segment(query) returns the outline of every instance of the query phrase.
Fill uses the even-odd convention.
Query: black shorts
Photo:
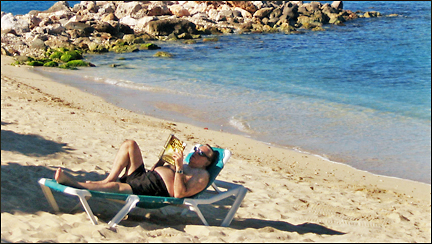
[[[146,171],[143,165],[139,166],[131,175],[124,175],[120,178],[120,182],[129,184],[132,188],[133,194],[140,195],[160,196],[164,196],[168,197],[170,196],[163,180],[157,172],[153,171]]]

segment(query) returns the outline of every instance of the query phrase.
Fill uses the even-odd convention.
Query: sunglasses
[[[207,156],[201,149],[196,146],[195,145],[194,150],[198,155],[202,157],[206,157],[209,161],[211,161],[210,157]]]

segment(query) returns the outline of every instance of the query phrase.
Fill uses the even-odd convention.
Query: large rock
[[[48,40],[43,43],[51,48],[67,47],[70,46],[70,42],[69,38],[68,38],[64,36],[59,35],[57,36],[50,36]]]
[[[138,20],[128,16],[126,16],[122,18],[118,21],[122,24],[132,27],[136,25],[138,21]]]
[[[327,3],[323,5],[321,9],[322,12],[327,15],[332,14],[337,14],[339,11],[332,7]]]
[[[106,22],[101,22],[94,25],[93,26],[96,31],[106,33],[110,33],[112,35],[116,35],[117,33],[117,29],[113,27],[110,23]]]
[[[106,15],[102,18],[103,23],[104,22],[107,22],[112,20],[117,21],[118,21],[118,19],[115,15],[114,13],[110,13]]]
[[[48,34],[53,35],[59,35],[65,31],[66,29],[65,27],[58,23],[51,25],[48,30]]]
[[[239,11],[241,14],[243,18],[251,18],[253,17],[251,13],[248,11],[244,9],[237,7],[236,8],[235,6],[234,11]]]
[[[98,13],[102,15],[114,13],[116,8],[114,4],[115,3],[110,2],[109,3],[101,5],[98,9]]]
[[[258,10],[257,6],[255,6],[252,2],[248,1],[227,1],[227,3],[234,7],[237,7],[241,9],[245,10],[250,13],[253,14]]]
[[[169,9],[172,13],[173,14],[178,17],[182,17],[189,16],[191,15],[189,11],[187,9],[180,5],[172,5],[167,7],[169,8]]]
[[[331,7],[335,8],[336,9],[342,10],[343,8],[343,2],[341,1],[333,1],[331,5]]]
[[[263,8],[256,11],[253,15],[253,17],[255,17],[261,19],[268,16],[273,10],[273,8],[271,7],[267,8]]]
[[[120,33],[116,34],[120,37],[122,37],[124,33],[125,34],[134,34],[134,30],[129,26],[124,24],[122,24],[121,23],[114,28],[118,28],[118,32]]]
[[[168,15],[172,15],[171,11],[170,10],[166,5],[164,2],[153,1],[150,5],[147,6],[147,15],[150,16],[157,16]]]
[[[145,32],[147,24],[151,21],[156,20],[157,20],[157,17],[153,16],[146,16],[137,20],[135,27],[134,25],[133,28],[134,32],[137,33],[141,33]]]
[[[306,7],[309,12],[312,12],[319,11],[321,7],[322,6],[320,2],[312,2],[304,5],[306,6]]]
[[[68,22],[65,26],[66,29],[71,30],[79,30],[91,33],[92,32],[94,31],[94,28],[87,24],[79,22]]]
[[[143,7],[140,2],[134,1],[130,2],[120,2],[117,7],[114,13],[116,17],[120,19],[127,16],[130,17],[130,16],[135,14],[140,10],[143,8]]]
[[[15,33],[19,34],[30,31],[29,30],[29,23],[27,19],[22,16],[14,16],[10,13],[9,13],[2,15],[1,22],[1,33]]]
[[[35,38],[31,43],[31,48],[41,49],[45,49],[46,48],[45,44],[43,40],[39,38]]]
[[[42,12],[48,13],[51,13],[59,11],[64,10],[70,11],[70,9],[69,5],[67,1],[58,1],[60,2],[56,2],[53,6],[48,9],[48,10]]]
[[[197,32],[195,24],[185,19],[171,18],[167,19],[151,21],[147,24],[147,26],[146,30],[149,34],[157,36],[167,36],[173,33],[177,35],[184,33],[194,34]]]
[[[322,24],[323,23],[319,21],[322,19],[318,19],[313,16],[312,17],[308,16],[299,16],[297,20],[297,23],[301,24],[303,26],[312,26],[310,25],[317,26],[321,26]]]
[[[42,19],[35,16],[30,16],[29,23],[29,28],[31,29],[37,26],[39,26],[39,25],[42,21]]]

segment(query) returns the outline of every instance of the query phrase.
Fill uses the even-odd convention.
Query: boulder
[[[297,23],[302,25],[303,27],[307,29],[322,25],[322,22],[319,22],[319,19],[317,19],[312,16],[313,17],[305,16],[299,16],[297,19]]]
[[[191,15],[187,9],[180,5],[170,5],[172,6],[168,6],[168,7],[172,14],[173,14],[178,17],[182,17],[189,16]]]
[[[241,14],[243,18],[252,18],[253,16],[250,12],[244,9],[237,7],[236,8],[235,6],[234,11],[239,11]]]
[[[321,9],[322,12],[327,15],[334,13],[338,13],[339,11],[336,9],[332,7],[327,3],[323,5]]]
[[[31,29],[37,26],[39,26],[39,25],[42,21],[42,19],[35,16],[30,16],[29,23],[29,28]]]
[[[342,10],[343,8],[343,2],[341,1],[333,1],[331,5],[331,7],[335,8],[336,9]]]
[[[302,15],[307,16],[313,13],[309,11],[307,7],[309,5],[305,4],[300,6],[299,6],[297,11],[299,15]]]
[[[52,20],[53,19],[48,18],[44,18],[39,24],[40,27],[48,26],[54,23]]]
[[[121,24],[122,24],[132,27],[136,25],[138,21],[138,20],[133,18],[129,16],[126,16],[124,17],[119,20]]]
[[[126,34],[134,34],[134,30],[129,26],[128,25],[120,24],[119,28],[119,32]]]
[[[117,34],[117,30],[110,24],[107,22],[101,22],[94,25],[93,24],[94,29],[100,32],[108,33],[112,35],[116,35]]]
[[[148,12],[147,13],[148,16],[157,16],[168,15],[172,15],[172,13],[168,7],[164,4],[159,4],[162,2],[156,2],[154,3],[149,5],[147,9]]]
[[[114,4],[115,3],[108,3],[104,4],[100,6],[99,5],[98,13],[102,15],[114,13],[116,8]]]
[[[340,14],[344,19],[346,21],[347,21],[359,18],[359,16],[355,13],[350,10],[342,10]]]
[[[62,26],[63,25],[56,23],[58,24],[54,24],[48,27],[49,28],[48,30],[48,34],[53,35],[59,35],[65,31],[66,29],[66,28]]]
[[[157,17],[153,16],[146,16],[137,20],[136,24],[133,27],[134,32],[137,33],[141,33],[145,32],[145,29],[147,25],[150,21],[157,20]]]
[[[104,22],[107,22],[111,20],[117,21],[119,20],[115,15],[114,13],[110,13],[106,15],[102,18],[103,23]]]
[[[21,16],[14,16],[10,13],[6,13],[8,14],[3,15],[1,19],[1,33],[15,33],[19,34],[30,31],[29,30],[29,25],[28,20],[27,20]]]
[[[31,16],[36,16],[41,12],[43,11],[36,10],[32,10],[30,11],[29,11],[28,15]]]
[[[45,49],[46,47],[43,40],[39,38],[35,38],[31,43],[31,48],[41,49]]]
[[[139,47],[140,50],[152,50],[161,49],[160,47],[155,44],[151,43],[147,43],[145,44],[141,44]]]
[[[316,10],[312,16],[314,22],[322,23],[325,24],[323,23],[328,23],[329,19],[329,17],[321,12],[322,11],[317,10],[317,12]]]
[[[129,44],[133,44],[135,39],[135,35],[133,34],[125,34],[122,39]]]
[[[85,31],[80,30],[76,30],[72,29],[73,30],[66,30],[65,32],[69,35],[71,39],[75,39],[81,37],[86,37],[90,36],[88,32],[87,34]]]
[[[172,58],[174,55],[170,53],[161,51],[157,52],[154,56],[155,57],[159,57]]]
[[[282,12],[282,16],[286,15],[287,20],[294,19],[298,17],[298,5],[293,5],[290,3],[289,3],[285,5]]]
[[[1,55],[7,56],[11,56],[11,55],[8,50],[4,49],[6,48],[1,47]]]
[[[88,5],[87,3],[87,8],[88,12],[93,13],[97,13],[98,11],[98,7],[95,2],[96,1],[89,1]]]
[[[329,18],[329,19],[328,23],[336,25],[339,25],[346,21],[345,20],[340,14],[334,13],[330,13],[327,15]]]
[[[53,13],[58,11],[65,10],[69,11],[71,10],[67,1],[60,1],[56,2],[53,6],[48,9],[48,10],[42,12],[49,13]]]
[[[147,25],[146,30],[149,34],[157,36],[167,36],[172,33],[176,34],[174,35],[179,35],[183,33],[195,34],[197,32],[195,24],[185,19],[169,18],[170,19],[166,19],[150,21]]]
[[[137,12],[143,8],[143,7],[140,2],[134,1],[130,2],[119,2],[116,9],[114,13],[117,18],[121,18],[120,19],[126,16],[130,16],[137,13]]]
[[[252,15],[253,14],[258,10],[257,6],[255,6],[252,2],[248,1],[227,1],[228,4],[234,7],[236,7],[245,10]]]
[[[87,24],[79,22],[68,22],[65,26],[66,29],[71,30],[77,30],[84,31],[90,33],[94,31],[94,28]]]
[[[273,10],[273,8],[271,7],[269,8],[263,8],[256,11],[253,15],[253,17],[255,17],[261,19],[268,16]]]
[[[363,17],[368,18],[377,17],[382,16],[380,12],[376,11],[367,11],[369,12],[365,12],[363,16]]]
[[[308,4],[305,4],[308,11],[311,12],[319,11],[321,7],[322,6],[320,2],[312,2]]]
[[[51,48],[55,48],[66,47],[70,46],[70,41],[68,37],[60,35],[56,35],[58,36],[50,36],[48,40],[44,42],[45,44],[46,45]]]
[[[269,19],[276,18],[280,17],[282,14],[282,8],[279,7],[274,9],[273,10],[268,16]]]

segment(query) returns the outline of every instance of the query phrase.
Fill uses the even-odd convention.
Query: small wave
[[[158,91],[163,89],[146,86],[143,84],[136,83],[131,81],[118,79],[105,78],[99,77],[94,77],[86,76],[84,77],[92,80],[96,82],[108,84],[131,89],[145,91]]]
[[[232,117],[229,121],[229,124],[240,131],[243,132],[250,134],[254,133],[250,126],[249,123],[243,120]]]

